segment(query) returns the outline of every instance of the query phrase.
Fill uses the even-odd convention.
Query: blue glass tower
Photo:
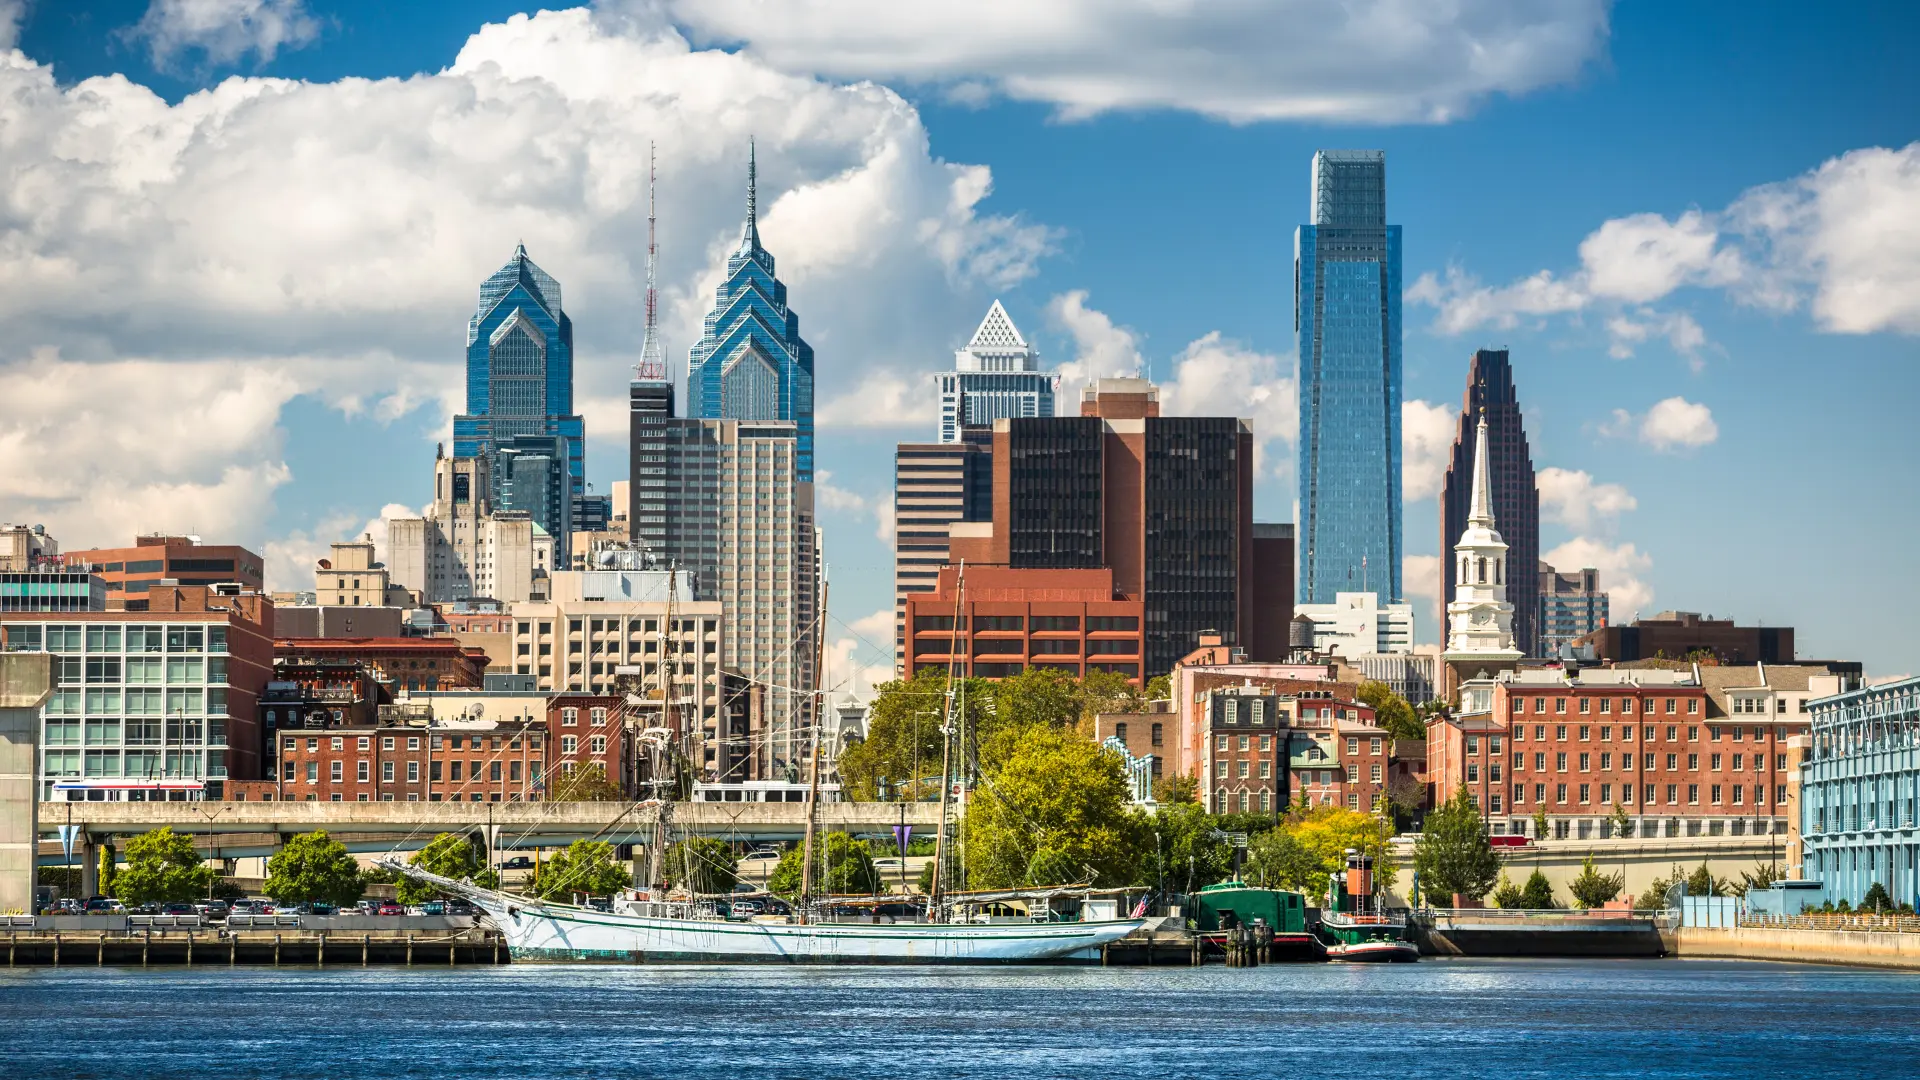
[[[757,230],[756,167],[750,151],[747,210],[739,245],[728,260],[726,278],[716,291],[714,305],[705,319],[703,337],[690,349],[687,400],[693,417],[706,419],[778,420],[795,422],[798,430],[797,459],[798,482],[811,483],[813,475],[814,402],[813,395],[814,357],[810,346],[799,335],[797,314],[788,308],[786,288],[775,276],[775,258],[762,247]]]
[[[1401,231],[1386,223],[1384,151],[1319,151],[1313,159],[1311,223],[1297,228],[1295,239],[1295,296],[1300,424],[1297,494],[1300,506],[1298,603],[1333,603],[1338,592],[1374,591],[1383,604],[1402,599],[1401,431]]]
[[[467,336],[467,412],[454,420],[454,456],[491,458],[495,507],[526,512],[556,540],[556,558],[564,558],[575,494],[584,489],[584,424],[573,411],[572,324],[563,309],[560,284],[530,260],[522,244],[510,260],[484,282]]]

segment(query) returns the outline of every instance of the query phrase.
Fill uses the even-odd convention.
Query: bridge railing
[[[1744,928],[1792,929],[1863,932],[1920,933],[1920,915],[1906,914],[1878,914],[1869,912],[1839,914],[1804,913],[1799,915],[1745,914],[1739,919],[1738,925]]]

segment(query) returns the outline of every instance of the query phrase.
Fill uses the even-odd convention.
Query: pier
[[[106,923],[107,919],[5,917],[6,966],[240,966],[460,966],[504,964],[510,961],[502,935],[490,928],[472,925],[437,928],[384,927],[379,929],[324,927],[289,918],[283,926],[245,927],[122,925],[88,929],[58,924],[88,921]]]

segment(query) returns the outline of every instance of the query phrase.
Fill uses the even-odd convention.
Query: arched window
[[[1483,584],[1487,583],[1487,561],[1483,556],[1478,559],[1478,583]]]
[[[1504,560],[1496,559],[1494,562],[1495,585],[1504,585],[1503,576],[1503,570]]]

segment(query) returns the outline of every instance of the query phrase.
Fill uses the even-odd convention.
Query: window
[[[1579,800],[1581,804],[1586,804],[1590,803],[1591,784],[1579,784]]]
[[[1247,735],[1242,735],[1238,737],[1238,749],[1243,752],[1249,750],[1251,745],[1251,737]]]
[[[1590,740],[1591,727],[1582,724],[1579,729],[1579,739],[1584,742]]]
[[[412,783],[417,783],[419,779],[419,762],[407,762],[407,782]]]
[[[1740,754],[1735,754],[1731,756],[1730,767],[1732,771],[1742,771],[1743,767],[1744,755]],[[1756,764],[1758,761],[1758,755],[1756,755]]]
[[[1665,713],[1672,716],[1676,711],[1676,699],[1668,698],[1665,701]]]
[[[1580,767],[1580,771],[1585,772],[1591,771],[1591,757],[1590,753],[1582,752],[1579,759]]]
[[[1477,763],[1467,763],[1465,776],[1466,782],[1473,783],[1479,781],[1479,767]]]
[[[1696,698],[1694,699],[1689,699],[1687,703],[1687,714],[1692,715],[1698,713],[1699,700]]]
[[[594,727],[603,727],[606,725],[608,710],[604,707],[594,707],[590,709],[590,724]]]
[[[1546,770],[1545,753],[1536,753],[1534,756],[1534,769],[1542,771]]]
[[[1602,753],[1600,767],[1601,771],[1610,771],[1612,767],[1612,755],[1609,753]],[[1623,761],[1627,759],[1623,755]]]
[[[1697,771],[1699,767],[1699,755],[1697,754],[1689,754],[1687,759],[1688,763],[1687,767],[1689,771]]]
[[[607,748],[607,736],[596,736],[590,738],[590,752],[595,755],[605,755]]]
[[[1632,714],[1634,711],[1634,699],[1628,698],[1620,700],[1620,712],[1623,714]]]
[[[1608,742],[1612,741],[1612,734],[1613,730],[1611,726],[1604,726],[1600,728],[1600,741]]]
[[[1563,697],[1557,697],[1555,700],[1555,708],[1554,710],[1556,714],[1566,714],[1566,699]]]
[[[1556,741],[1565,741],[1567,737],[1567,733],[1568,729],[1566,725],[1558,725],[1556,728],[1556,733],[1555,737]]]
[[[1272,763],[1269,761],[1261,761],[1259,769],[1259,777],[1264,780],[1271,779],[1272,771]]]
[[[562,708],[562,726],[577,726],[579,709],[571,706]]]
[[[1602,784],[1600,787],[1600,802],[1603,806],[1613,803],[1611,784]]]
[[[1542,698],[1536,698],[1534,702],[1534,712],[1537,714],[1544,714],[1546,711],[1546,699]]]
[[[337,760],[330,763],[329,776],[331,781],[337,783],[342,781],[343,777],[343,763]]]
[[[1721,785],[1715,784],[1710,786],[1711,803],[1715,805],[1720,804],[1722,800],[1721,789]]]
[[[1687,788],[1688,796],[1687,800],[1690,805],[1697,805],[1699,802],[1699,785],[1695,784],[1690,784]]]
[[[1513,741],[1518,742],[1525,741],[1525,737],[1526,729],[1524,725],[1515,725],[1513,728]]]
[[[497,782],[501,780],[501,775],[502,763],[497,760],[489,762],[489,771],[488,773],[490,781]]]
[[[1687,741],[1691,742],[1695,742],[1699,741],[1699,728],[1696,726],[1689,726],[1687,729]]]
[[[563,735],[561,749],[564,754],[572,755],[577,752],[578,743],[576,735]]]
[[[1585,715],[1589,713],[1591,702],[1589,698],[1581,696],[1579,700],[1579,710],[1580,714]]]
[[[1349,764],[1346,768],[1346,781],[1350,784],[1354,784],[1358,783],[1358,766],[1355,764]],[[1476,766],[1469,765],[1470,777],[1472,780],[1471,772]]]
[[[1568,784],[1561,783],[1556,785],[1556,802],[1560,804],[1565,804],[1568,800]]]
[[[1563,772],[1567,771],[1568,757],[1567,752],[1560,752],[1556,754],[1556,771]]]
[[[409,737],[407,741],[407,749],[411,751],[418,751],[420,740],[416,735],[415,737]]]
[[[1610,714],[1612,699],[1608,698],[1601,698],[1599,701],[1599,710],[1601,714]]]
[[[331,738],[331,749],[338,751],[344,749],[344,738],[337,736]]]
[[[1678,785],[1672,784],[1666,785],[1666,803],[1669,805],[1676,805],[1678,801],[1677,795],[1678,789]]]
[[[370,737],[362,736],[357,739],[357,749],[364,751],[370,749]]]
[[[1155,747],[1163,746],[1164,742],[1164,727],[1162,723],[1157,722],[1151,725],[1151,745]]]
[[[1347,741],[1347,755],[1358,755],[1358,737],[1349,737]],[[1477,753],[1477,739],[1473,736],[1467,736],[1467,753]]]
[[[361,783],[367,782],[370,777],[370,763],[364,760],[357,761],[356,774],[356,780]]]
[[[1501,740],[1498,735],[1489,736],[1490,748],[1491,753],[1496,754],[1500,754],[1502,750]]]

